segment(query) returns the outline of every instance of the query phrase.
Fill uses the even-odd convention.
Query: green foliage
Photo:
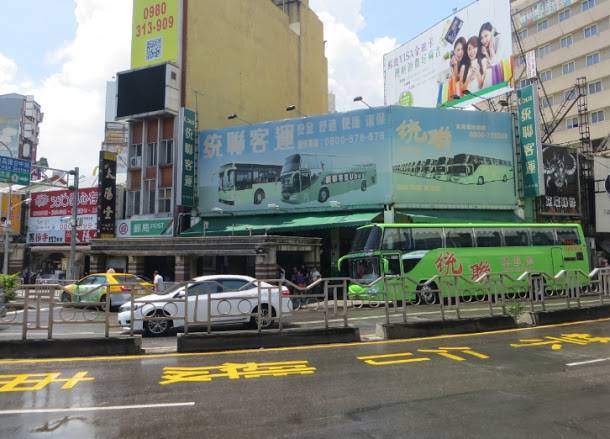
[[[513,299],[508,301],[506,305],[507,313],[511,316],[516,322],[520,316],[526,311],[526,305],[521,301]]]
[[[15,292],[20,280],[20,276],[18,272],[17,274],[12,274],[8,275],[0,274],[0,288],[4,288],[4,299],[6,303],[15,299]]]

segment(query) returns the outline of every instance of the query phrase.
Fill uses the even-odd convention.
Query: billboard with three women
[[[513,89],[512,44],[509,0],[479,0],[465,8],[454,13],[446,19],[384,56],[384,82],[385,104],[424,107],[467,105],[481,99],[499,95]]]

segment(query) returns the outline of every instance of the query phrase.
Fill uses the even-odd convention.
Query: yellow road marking
[[[572,322],[526,328],[519,328],[464,334],[457,334],[403,339],[342,343],[324,344],[301,346],[270,348],[234,350],[214,352],[181,353],[151,354],[120,356],[71,357],[67,358],[33,359],[14,359],[0,360],[0,365],[62,363],[108,361],[151,360],[169,358],[177,358],[200,357],[222,355],[256,354],[273,352],[294,351],[314,350],[357,347],[376,345],[411,343],[421,341],[476,337],[489,335],[541,330],[570,326],[608,322],[610,318]]]
[[[87,372],[82,371],[69,378],[60,378],[62,373],[56,372],[0,375],[0,393],[9,392],[18,392],[37,391],[45,388],[52,383],[64,383],[61,388],[62,390],[73,389],[80,381],[94,381],[95,378],[87,376]]]

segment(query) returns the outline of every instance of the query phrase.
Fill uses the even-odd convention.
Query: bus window
[[[471,247],[473,246],[472,235],[472,229],[468,229],[448,228],[446,231],[446,247],[450,248]]]
[[[505,245],[508,246],[529,246],[528,238],[528,234],[526,230],[522,229],[515,229],[509,228],[511,229],[505,229],[503,230]]]
[[[476,229],[475,231],[477,247],[501,247],[501,235],[498,229]]]
[[[420,229],[414,228],[412,231],[413,246],[413,250],[431,250],[443,247],[442,236],[442,230],[439,228],[424,228]]]
[[[400,263],[399,256],[390,256],[386,258],[388,261],[388,265],[389,271],[384,274],[391,275],[399,275],[401,274],[400,269]]]
[[[531,231],[532,241],[532,245],[537,246],[546,246],[555,244],[555,239],[553,231],[548,229],[532,229]]]
[[[367,227],[359,229],[357,231],[353,242],[351,252],[357,252],[378,250],[381,236],[381,229],[375,226],[373,227]]]
[[[414,269],[421,259],[422,258],[404,258],[402,264],[403,262],[403,273],[407,275],[410,271]]]
[[[237,190],[249,189],[252,188],[252,175],[250,172],[237,170],[235,174],[235,186]]]
[[[580,242],[578,234],[576,230],[572,228],[560,228],[556,230],[558,242],[559,245],[580,245]]]
[[[387,250],[402,250],[406,251],[411,249],[411,242],[410,229],[406,228],[395,228],[385,228],[382,243],[382,249]]]

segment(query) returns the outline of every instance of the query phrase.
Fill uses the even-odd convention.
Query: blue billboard
[[[342,208],[377,208],[394,202],[398,207],[461,207],[514,208],[515,202],[512,123],[510,115],[452,110],[409,108],[391,106],[214,130],[201,131],[199,137],[199,165],[198,190],[200,211],[204,214],[214,212],[250,213],[260,211],[313,211]]]

